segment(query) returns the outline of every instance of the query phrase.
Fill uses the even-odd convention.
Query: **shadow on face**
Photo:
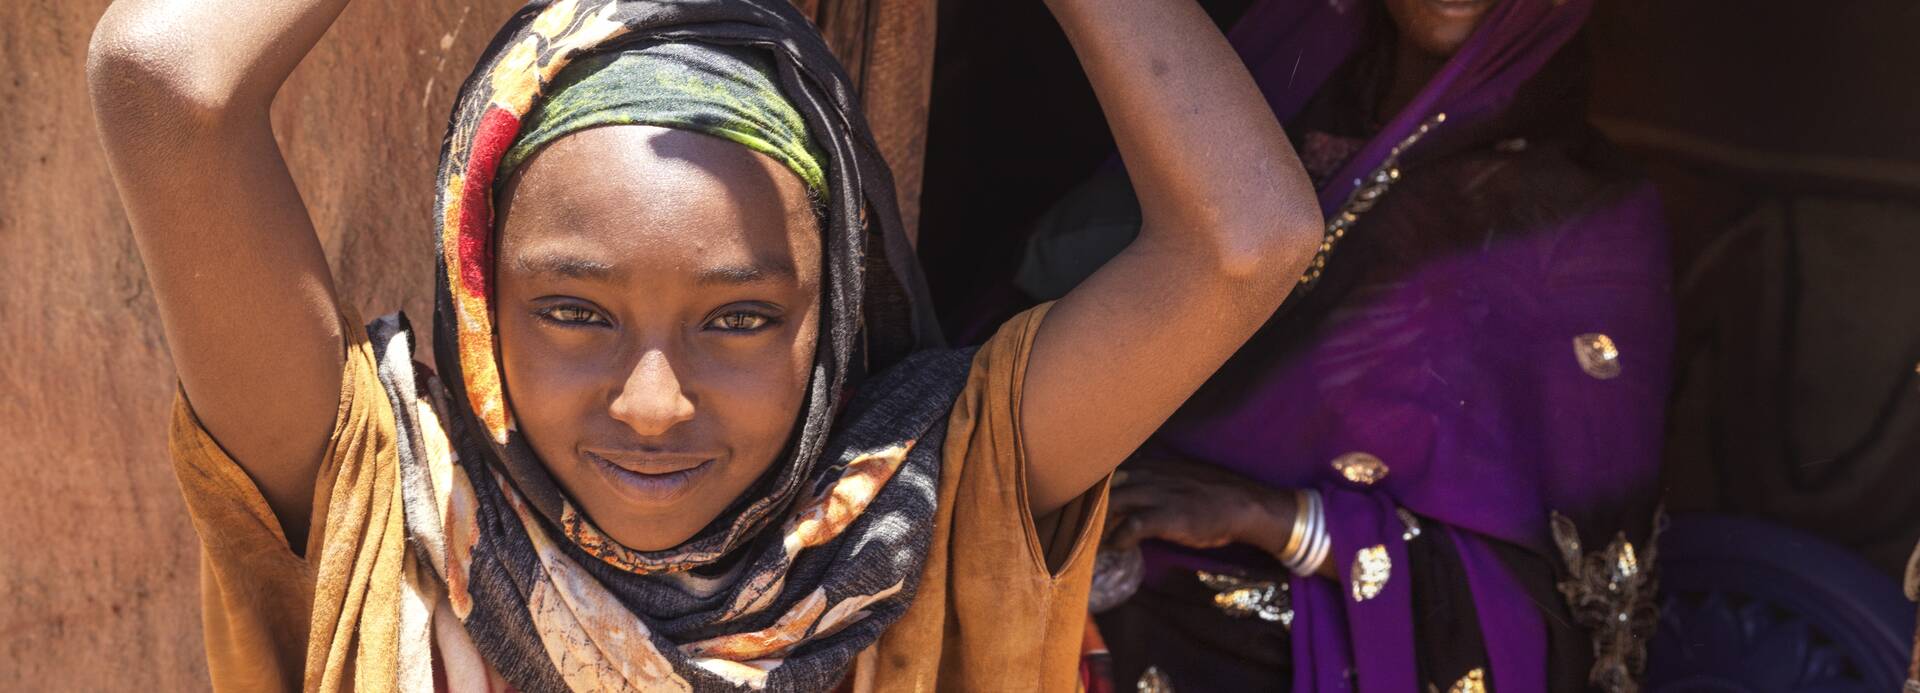
[[[781,457],[797,423],[811,374],[820,314],[822,259],[818,224],[800,179],[774,160],[735,143],[688,131],[642,126],[592,128],[560,138],[531,158],[501,192],[495,312],[506,391],[520,431],[570,498],[607,534],[634,550],[661,550],[681,544],[714,519]]]
[[[1431,58],[1446,59],[1454,55],[1470,36],[1486,13],[1498,0],[1385,0],[1388,11],[1401,37],[1402,45],[1413,47]]]

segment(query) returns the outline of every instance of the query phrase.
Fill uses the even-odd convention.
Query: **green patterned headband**
[[[767,57],[758,49],[697,42],[653,43],[579,58],[562,70],[548,90],[548,95],[529,113],[516,141],[505,154],[495,181],[507,181],[515,169],[546,145],[565,135],[603,125],[648,125],[694,131],[738,143],[777,160],[795,173],[818,200],[827,194],[822,152],[817,149],[804,121],[777,85]]]

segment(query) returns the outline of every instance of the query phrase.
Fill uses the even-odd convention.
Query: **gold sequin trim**
[[[1237,618],[1255,617],[1264,621],[1280,623],[1290,629],[1294,616],[1291,608],[1288,583],[1273,581],[1260,581],[1204,571],[1196,571],[1196,577],[1207,587],[1216,593],[1213,598],[1214,605],[1227,615]]]
[[[1448,689],[1448,693],[1486,693],[1487,689],[1485,682],[1485,673],[1483,668],[1475,668],[1468,672]]]
[[[1329,258],[1337,244],[1358,220],[1359,216],[1368,212],[1400,178],[1399,157],[1433,128],[1445,122],[1447,115],[1439,112],[1422,124],[1395,146],[1375,169],[1358,182],[1356,189],[1350,194],[1339,212],[1331,216],[1325,224],[1322,241],[1308,268],[1298,280],[1303,289],[1312,287],[1321,277]]]
[[[1619,351],[1614,342],[1609,336],[1601,333],[1587,333],[1575,337],[1573,341],[1575,356],[1582,369],[1589,375],[1597,379],[1605,380],[1614,378],[1620,375]]]
[[[1391,573],[1391,560],[1385,545],[1376,545],[1358,551],[1351,570],[1352,592],[1355,602],[1363,602],[1379,596],[1383,592]]]
[[[1389,467],[1377,457],[1369,453],[1356,451],[1341,455],[1332,461],[1332,467],[1350,482],[1365,485],[1373,485],[1386,477],[1390,471]]]
[[[1174,693],[1174,688],[1169,677],[1155,666],[1149,666],[1142,674],[1136,684],[1136,693]]]

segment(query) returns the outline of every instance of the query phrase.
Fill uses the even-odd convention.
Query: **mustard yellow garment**
[[[203,623],[210,670],[215,691],[392,690],[403,680],[420,681],[430,671],[417,655],[401,656],[402,630],[434,607],[410,602],[405,582],[421,574],[406,551],[391,407],[379,383],[371,347],[356,315],[342,320],[349,327],[340,407],[316,486],[312,529],[303,557],[292,552],[276,519],[250,479],[205,432],[182,395],[176,402],[170,449],[190,514],[202,542]],[[857,663],[849,678],[857,691],[1071,691],[1077,689],[1077,661],[1093,554],[1106,497],[1104,483],[1058,513],[1034,522],[1025,499],[1023,450],[1018,430],[1019,400],[1032,340],[1046,311],[1044,305],[1013,318],[979,351],[949,420],[933,540],[917,598],[904,616]]]

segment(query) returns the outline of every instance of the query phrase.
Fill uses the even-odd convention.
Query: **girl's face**
[[[1486,13],[1499,0],[1386,0],[1387,9],[1400,33],[1404,45],[1410,45],[1432,57],[1444,59],[1452,57],[1470,36]]]
[[[607,535],[635,550],[662,550],[685,542],[723,511],[783,455],[799,417],[812,369],[820,313],[821,243],[804,184],[777,161],[731,142],[688,131],[639,126],[613,126],[584,130],[551,143],[526,163],[501,194],[495,313],[505,386],[519,430],[567,494]]]

